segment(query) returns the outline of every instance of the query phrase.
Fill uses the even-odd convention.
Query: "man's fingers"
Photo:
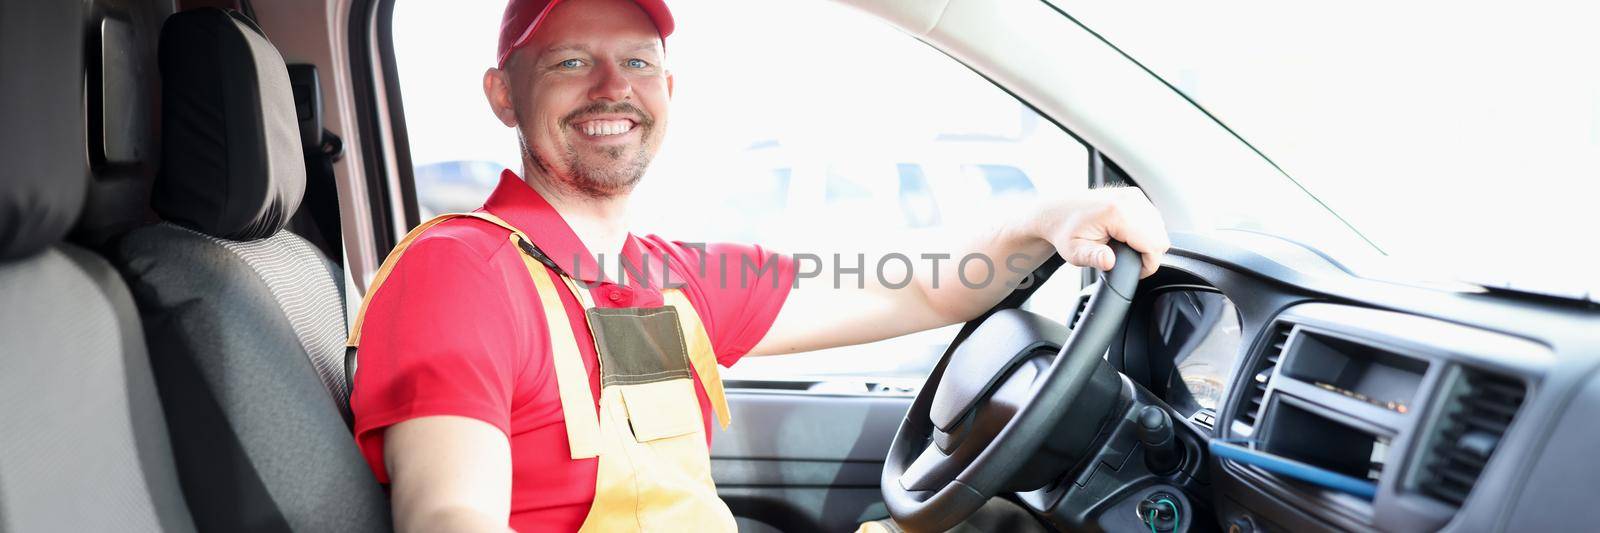
[[[1073,246],[1072,251],[1065,259],[1074,266],[1095,268],[1104,271],[1110,271],[1116,264],[1116,258],[1115,254],[1108,244],[1093,241],[1079,240]],[[1160,245],[1153,251],[1140,251],[1140,279],[1151,276],[1159,269],[1162,255],[1166,252],[1168,246]]]
[[[1085,242],[1077,245],[1070,257],[1067,257],[1068,262],[1076,266],[1096,268],[1102,271],[1109,271],[1116,266],[1116,255],[1108,245],[1100,243]],[[1155,273],[1159,268],[1161,254],[1140,252],[1140,278],[1146,278]]]
[[[1077,227],[1069,230],[1071,237],[1064,251],[1068,262],[1081,267],[1090,267],[1108,271],[1115,266],[1116,256],[1106,243],[1110,240],[1120,241],[1140,253],[1141,263],[1139,267],[1141,279],[1158,271],[1162,257],[1171,245],[1160,213],[1139,190],[1130,188],[1104,191],[1107,201],[1096,210],[1087,212],[1085,217],[1078,220]]]
[[[1159,217],[1152,217],[1136,222],[1125,220],[1108,228],[1108,232],[1115,238],[1125,243],[1135,250],[1145,254],[1145,263],[1147,269],[1151,263],[1159,264],[1159,257],[1166,252],[1170,245],[1164,230],[1164,225]]]
[[[1158,254],[1146,253],[1141,253],[1142,264],[1140,278],[1146,278],[1154,274],[1158,269],[1160,265],[1160,259]]]
[[[1165,225],[1158,211],[1139,193],[1138,201],[1127,204],[1115,211],[1117,217],[1107,221],[1107,233],[1141,253],[1141,278],[1150,276],[1159,268],[1161,256],[1170,248],[1169,238],[1165,231]]]
[[[1103,243],[1079,240],[1073,247],[1072,252],[1065,259],[1074,266],[1095,268],[1108,272],[1115,264],[1115,255],[1109,246]]]

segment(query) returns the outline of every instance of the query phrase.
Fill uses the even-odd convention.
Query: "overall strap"
[[[662,293],[665,304],[676,309],[682,330],[682,334],[695,373],[707,394],[721,428],[727,429],[730,424],[730,413],[715,354],[707,333],[697,313],[680,289],[664,289]]]
[[[346,348],[357,348],[359,344],[362,326],[368,307],[374,296],[385,282],[402,255],[419,236],[428,229],[438,224],[454,218],[468,217],[483,220],[509,230],[515,236],[521,232],[497,216],[484,212],[469,212],[467,213],[448,213],[439,215],[420,224],[405,235],[402,239],[390,252],[376,273],[364,296],[360,307],[351,328],[346,344]]]
[[[571,458],[575,460],[598,457],[601,446],[601,431],[587,372],[570,322],[547,267],[527,254],[519,254],[536,285],[545,318],[566,428]]]
[[[545,317],[572,459],[584,459],[598,456],[600,444],[599,422],[588,378],[571,325],[547,267],[526,253],[521,253],[523,243],[533,243],[524,233],[497,216],[484,212],[442,214],[421,224],[408,233],[390,253],[376,274],[363,299],[347,343],[347,349],[358,348],[362,325],[369,304],[407,248],[425,230],[449,219],[467,217],[483,220],[510,231],[509,238],[535,284]]]

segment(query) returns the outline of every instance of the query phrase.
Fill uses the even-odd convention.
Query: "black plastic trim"
[[[360,133],[357,149],[361,150],[373,232],[373,247],[378,256],[384,256],[400,239],[393,226],[395,207],[390,204],[391,193],[386,165],[386,150],[393,147],[400,175],[396,177],[400,185],[401,211],[406,227],[413,227],[420,222],[411,175],[410,158],[394,65],[393,49],[391,45],[394,0],[370,0],[353,4],[348,24],[351,76],[355,97],[357,127]],[[381,118],[373,75],[381,72],[384,77],[385,97],[389,102],[391,133],[396,146],[386,147],[382,141]],[[370,46],[374,41],[380,45],[375,50]]]
[[[393,12],[396,0],[378,0],[378,12],[375,19],[375,24],[378,34],[376,40],[385,90],[391,138],[397,169],[396,181],[399,185],[406,227],[414,227],[421,223],[415,187],[413,163],[410,155],[409,138],[405,117],[403,101],[393,44]]]

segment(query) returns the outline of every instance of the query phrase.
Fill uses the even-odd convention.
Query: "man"
[[[523,152],[522,175],[508,172],[480,212],[427,224],[396,248],[370,291],[351,341],[362,340],[352,402],[358,443],[380,480],[390,485],[397,528],[404,531],[598,530],[615,528],[730,529],[732,520],[711,487],[706,455],[712,421],[727,416],[715,364],[732,365],[744,355],[777,355],[868,342],[973,319],[1008,294],[1017,278],[1056,251],[1074,265],[1110,269],[1114,260],[1107,239],[1122,240],[1143,253],[1143,275],[1152,274],[1168,244],[1159,215],[1141,194],[1131,189],[1098,190],[1051,200],[952,253],[953,258],[977,252],[1007,266],[991,284],[956,284],[958,261],[891,275],[860,275],[865,286],[834,286],[833,264],[797,277],[795,262],[751,245],[692,245],[630,234],[624,224],[627,199],[662,143],[674,78],[665,67],[665,42],[674,22],[661,0],[511,0],[502,23],[498,63],[482,80],[492,111],[506,126],[516,128]],[[899,279],[909,274],[911,282],[895,289],[883,281]]]

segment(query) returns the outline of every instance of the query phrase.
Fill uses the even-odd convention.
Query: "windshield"
[[[1578,286],[1600,295],[1600,213],[1600,60],[1600,35],[1592,27],[1600,12],[1593,4],[1573,2],[1477,6],[1437,2],[1307,4],[1266,1],[1210,2],[1049,0],[1211,113],[1385,254],[1427,267],[1437,279],[1456,278],[1493,284]],[[1305,243],[1334,254],[1337,247],[1313,241]],[[1268,233],[1297,233],[1266,226]]]

